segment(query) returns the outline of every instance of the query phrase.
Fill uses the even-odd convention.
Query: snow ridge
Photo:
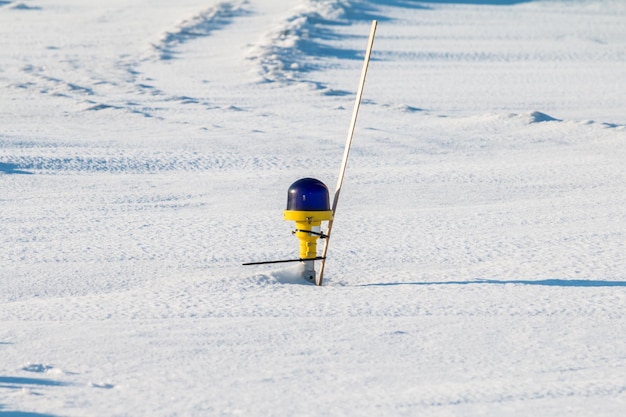
[[[328,32],[319,26],[326,24],[344,24],[347,11],[350,6],[350,2],[343,0],[308,0],[303,2],[293,10],[292,15],[285,19],[283,23],[265,34],[263,41],[249,52],[248,59],[258,63],[263,80],[268,82],[291,83],[297,81],[303,81],[303,73],[316,69],[317,65],[312,58],[319,53],[320,45],[315,43],[314,39],[323,39],[329,36]],[[324,88],[319,83],[318,88]]]
[[[182,44],[199,37],[208,36],[214,31],[228,24],[235,17],[247,13],[244,7],[248,2],[246,1],[235,1],[231,2],[223,2],[198,13],[191,17],[183,20],[176,25],[174,29],[166,31],[161,37],[157,43],[153,44],[153,48],[157,52],[160,59],[167,60],[175,58],[176,54],[176,48]]]

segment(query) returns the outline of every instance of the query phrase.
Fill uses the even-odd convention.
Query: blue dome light
[[[325,184],[318,180],[313,178],[304,178],[298,180],[291,185],[288,191],[287,210],[302,211],[330,211],[329,191]]]

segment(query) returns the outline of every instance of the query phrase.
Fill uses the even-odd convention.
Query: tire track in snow
[[[2,149],[1,157],[0,173],[8,174],[37,173],[44,174],[105,173],[144,174],[180,171],[194,172],[207,171],[219,172],[246,171],[258,172],[262,171],[289,170],[299,166],[318,166],[324,162],[323,155],[298,157],[275,155],[242,155],[236,152],[205,154],[180,151],[163,152],[142,150],[129,150],[89,148],[67,148],[60,146],[46,147]]]
[[[140,104],[146,100],[139,100],[135,97],[122,106],[94,105],[87,110],[116,109],[129,109],[134,113],[142,114],[147,117],[153,117],[162,106],[153,102],[162,103],[167,106],[171,103],[175,105],[199,105],[205,110],[220,108],[210,104],[207,98],[188,95],[173,94],[166,92],[167,88],[157,86],[154,79],[140,70],[142,64],[150,61],[160,63],[180,58],[180,47],[187,43],[207,37],[233,23],[234,19],[247,14],[247,0],[241,1],[225,1],[198,12],[190,17],[182,19],[171,29],[163,31],[156,42],[151,43],[151,51],[147,57],[129,57],[121,58],[117,64],[121,68],[130,76],[134,95],[149,97],[150,105]]]
[[[133,88],[133,93],[145,97],[149,97],[150,105],[143,105],[134,101],[127,103],[133,112],[141,114],[147,117],[153,117],[163,106],[194,105],[200,106],[204,110],[210,110],[223,108],[211,104],[208,98],[197,96],[196,91],[203,90],[196,88],[193,95],[169,93],[167,87],[160,86],[150,75],[150,70],[143,70],[142,65],[148,62],[163,64],[169,61],[181,58],[180,48],[185,44],[211,36],[215,32],[233,23],[236,18],[248,14],[247,6],[248,0],[241,1],[226,1],[198,12],[193,15],[178,22],[173,28],[162,32],[157,41],[151,43],[150,52],[147,56],[120,59],[118,66],[122,68],[129,74]],[[225,111],[233,111],[232,106],[225,106]],[[89,110],[100,110],[97,105]],[[155,101],[163,105],[154,106]],[[197,82],[200,80],[193,80],[187,82]]]
[[[196,105],[205,110],[217,108],[208,102],[207,98],[171,93],[154,85],[152,78],[140,71],[141,65],[148,61],[162,63],[177,58],[181,45],[206,37],[232,23],[235,18],[247,13],[245,6],[248,1],[225,1],[200,11],[174,25],[173,29],[161,31],[158,41],[148,44],[149,54],[136,53],[137,45],[129,44],[115,48],[115,56],[109,59],[107,50],[98,55],[98,59],[92,62],[66,55],[63,50],[53,46],[47,46],[47,53],[55,60],[54,75],[51,70],[52,65],[28,62],[19,70],[20,80],[9,82],[8,88],[71,101],[73,105],[63,105],[66,109],[77,112],[88,111],[122,111],[147,117],[164,118],[158,115],[161,110],[183,105]],[[106,21],[105,15],[110,10],[105,10],[101,20]]]

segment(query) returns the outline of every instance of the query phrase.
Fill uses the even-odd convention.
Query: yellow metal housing
[[[332,211],[306,211],[288,210],[284,210],[284,219],[293,221],[302,222],[316,222],[327,221],[332,220]]]
[[[332,211],[308,211],[284,210],[284,220],[296,221],[296,230],[295,234],[300,243],[300,258],[305,259],[314,259],[317,255],[317,241],[321,235],[308,233],[312,231],[318,233],[320,232],[321,222],[332,220]]]

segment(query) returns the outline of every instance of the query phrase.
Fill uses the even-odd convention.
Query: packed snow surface
[[[624,416],[626,404],[626,3],[620,0],[205,0],[12,0],[0,2],[0,417],[126,416]],[[322,288],[298,278],[298,264],[242,266],[244,262],[297,258],[299,245],[283,215],[289,185],[301,177],[316,177],[334,191],[372,19],[380,22],[335,224]]]

